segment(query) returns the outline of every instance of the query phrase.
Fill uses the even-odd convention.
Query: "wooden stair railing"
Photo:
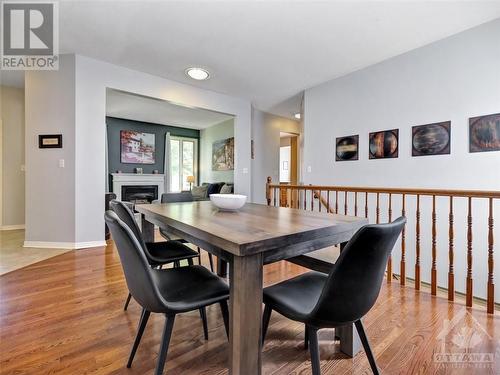
[[[449,301],[455,301],[455,255],[456,247],[455,236],[456,210],[454,205],[458,198],[466,198],[466,242],[463,255],[466,259],[465,284],[465,302],[467,307],[472,307],[474,298],[473,267],[473,201],[477,199],[487,200],[487,226],[485,230],[487,234],[487,264],[486,307],[488,313],[494,313],[495,309],[494,284],[494,219],[495,203],[500,200],[500,191],[433,189],[403,188],[386,188],[343,186],[297,185],[287,185],[273,184],[272,179],[268,176],[266,186],[266,199],[268,205],[280,206],[338,214],[352,215],[364,214],[364,217],[374,216],[374,222],[379,223],[381,219],[381,196],[387,197],[387,217],[390,222],[393,217],[393,204],[395,194],[401,196],[401,216],[407,216],[407,201],[410,196],[415,198],[415,245],[414,286],[416,290],[421,290],[422,211],[421,202],[424,197],[430,198],[430,223],[431,227],[430,236],[430,286],[432,295],[437,295],[438,287],[437,247],[438,229],[437,197],[446,197],[448,210],[447,283],[446,289]],[[404,227],[401,238],[399,277],[400,285],[407,285],[407,242],[408,228]],[[392,282],[393,268],[392,257],[387,264],[388,282]],[[364,211],[360,212],[358,204],[360,197],[364,202]],[[375,199],[374,211],[369,209],[370,198]],[[353,199],[354,209],[349,210],[349,204]],[[343,206],[340,206],[339,196],[343,198]],[[339,207],[343,208],[339,213]]]

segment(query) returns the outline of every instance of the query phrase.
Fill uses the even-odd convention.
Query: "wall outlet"
[[[26,169],[24,163],[22,166],[21,164],[20,170],[23,172],[25,172]]]
[[[59,159],[59,163],[57,164],[59,164],[59,168],[64,168],[65,166],[65,160],[63,159]]]
[[[248,168],[243,168],[242,173],[244,174],[248,174]]]
[[[310,166],[307,167],[307,172],[310,173],[312,172],[312,167]]]

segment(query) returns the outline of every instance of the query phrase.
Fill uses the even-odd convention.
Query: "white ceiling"
[[[500,1],[310,1],[151,1],[147,2],[133,1],[60,1],[60,47],[62,53],[77,53],[203,88],[251,100],[257,108],[289,117],[300,108],[302,90],[308,88],[500,17]],[[210,71],[211,79],[197,83],[185,76],[184,71],[187,66],[202,66]]]
[[[233,118],[234,116],[201,109],[180,106],[166,101],[146,97],[124,92],[111,89],[107,89],[106,96],[106,115],[109,116],[152,123],[190,128],[199,129],[203,129]]]

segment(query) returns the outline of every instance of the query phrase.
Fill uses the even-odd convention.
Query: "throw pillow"
[[[224,184],[221,189],[220,192],[220,194],[231,194],[232,192],[232,187],[230,185],[226,184]]]
[[[207,197],[208,185],[206,186],[194,186],[191,191],[191,193],[194,199],[203,199]]]

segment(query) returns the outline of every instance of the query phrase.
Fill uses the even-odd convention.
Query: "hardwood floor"
[[[139,306],[133,300],[127,312],[122,310],[127,291],[117,253],[112,243],[108,247],[69,252],[43,261],[0,277],[0,374],[152,374],[158,353],[163,317],[157,314],[152,315],[131,369],[125,369],[125,363],[135,334],[140,312]],[[500,322],[498,316],[488,316],[483,309],[464,310],[461,304],[450,304],[443,298],[401,287],[396,282],[388,286],[385,282],[375,308],[366,317],[365,326],[380,368],[384,374],[500,374]],[[180,315],[176,321],[167,360],[166,374],[226,374],[227,350],[228,346],[218,305],[207,309],[210,338],[204,341],[198,312]],[[307,374],[311,372],[308,352],[303,349],[303,326],[273,313],[263,353],[264,374]],[[323,330],[319,332],[322,374],[371,374],[364,351],[351,360],[340,352],[332,330]],[[470,346],[470,353],[492,353],[493,363],[484,362],[465,368],[453,368],[449,363],[440,368],[433,355],[442,352],[442,343],[438,337],[446,319],[452,320],[451,332],[445,336],[445,352],[458,353],[465,351],[459,347]],[[268,285],[303,272],[304,268],[284,262],[280,262],[265,267],[263,284]]]

